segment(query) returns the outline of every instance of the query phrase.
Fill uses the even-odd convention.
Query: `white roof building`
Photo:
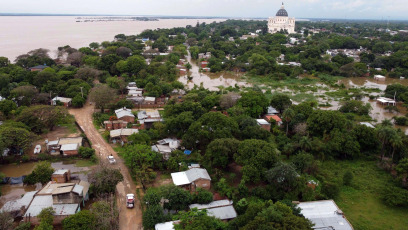
[[[174,230],[174,224],[176,224],[180,221],[169,221],[171,222],[159,223],[155,225],[155,230]]]
[[[116,117],[119,119],[123,117],[129,116],[131,117],[135,117],[130,109],[128,109],[125,107],[117,110],[115,110]]]
[[[374,78],[376,80],[385,81],[386,77],[381,75],[375,75]]]
[[[270,123],[264,119],[256,119],[258,125],[269,125]]]
[[[70,98],[62,97],[58,97],[58,96],[52,99],[53,102],[59,101],[63,103],[69,103],[73,100]]]
[[[27,209],[27,207],[31,202],[32,201],[34,196],[37,192],[38,191],[31,191],[33,192],[29,192],[25,193],[23,197],[17,200],[11,201],[6,202],[0,210],[0,212],[15,212],[21,210],[24,205]]]
[[[60,151],[74,151],[79,149],[79,144],[63,144],[65,145],[61,145]]]
[[[192,184],[191,183],[199,179],[204,179],[211,180],[211,178],[208,173],[206,169],[198,168],[193,168],[186,171],[181,172],[171,173],[171,175],[173,182],[176,186]]]
[[[214,201],[208,204],[193,204],[189,205],[190,210],[191,209],[196,208],[199,210],[206,209],[207,211],[207,215],[216,217],[217,218],[223,220],[227,220],[232,219],[237,217],[237,214],[233,206],[233,202],[229,200],[225,199],[227,200],[222,200]]]
[[[111,130],[110,133],[110,137],[112,138],[116,138],[122,136],[129,136],[135,133],[137,133],[140,131],[137,129],[119,129],[115,130]]]
[[[341,210],[337,206],[333,200],[321,200],[323,201],[302,202],[297,205],[301,210],[301,214],[305,216],[305,218],[309,219],[314,225],[313,229],[349,230],[353,230],[353,228],[346,218]]]
[[[361,125],[364,125],[370,128],[375,128],[375,126],[368,122],[360,122]]]

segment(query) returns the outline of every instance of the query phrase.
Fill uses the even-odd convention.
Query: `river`
[[[117,34],[136,35],[147,29],[183,27],[190,25],[195,25],[198,21],[208,23],[223,21],[223,19],[159,19],[159,21],[111,21],[89,22],[75,22],[78,20],[73,16],[0,16],[0,56],[8,57],[13,62],[18,55],[24,54],[31,50],[39,48],[45,48],[51,51],[50,56],[55,57],[57,48],[61,46],[69,45],[74,48],[78,48],[87,46],[92,42],[112,41]]]

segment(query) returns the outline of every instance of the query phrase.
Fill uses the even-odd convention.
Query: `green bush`
[[[334,199],[338,197],[340,192],[340,188],[338,184],[334,182],[324,182],[322,185],[322,187],[321,192],[329,199]]]
[[[82,145],[79,149],[79,155],[83,158],[84,158],[88,159],[95,155],[95,150],[91,148],[86,147],[82,147]]]
[[[48,154],[44,153],[39,153],[41,154],[38,154],[37,158],[41,161],[45,161],[50,159],[50,156]]]
[[[23,162],[27,162],[31,160],[30,159],[29,155],[25,155],[27,154],[23,155],[21,159]]]
[[[353,176],[352,172],[348,171],[343,175],[343,184],[349,186],[350,186],[354,176]]]
[[[198,193],[194,194],[193,200],[194,198],[194,202],[201,204],[207,204],[213,201],[213,194],[210,192],[206,190],[199,188],[198,187],[197,192]]]
[[[394,117],[393,120],[394,118],[394,123],[397,125],[403,126],[407,126],[408,124],[408,117],[400,116],[402,117]]]
[[[404,189],[394,186],[392,187],[386,187],[383,192],[382,198],[385,203],[386,204],[390,206],[407,207],[408,207],[408,191]]]
[[[30,230],[31,228],[31,223],[29,222],[22,222],[15,228],[13,229],[16,230]]]

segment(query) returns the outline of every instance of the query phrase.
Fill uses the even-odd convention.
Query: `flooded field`
[[[235,87],[236,85],[240,87],[248,87],[252,85],[243,81],[238,81],[242,78],[242,74],[236,74],[227,72],[215,73],[200,72],[200,68],[195,61],[192,61],[190,53],[188,51],[188,56],[186,56],[186,60],[192,65],[192,67],[189,72],[185,75],[180,77],[178,80],[185,85],[188,89],[192,89],[195,85],[199,86],[201,85],[205,88],[213,91],[217,91],[222,87],[231,87],[229,86]]]
[[[39,190],[41,186],[17,184],[13,185],[8,184],[6,185],[1,185],[0,187],[2,195],[0,198],[0,208],[8,201],[16,200],[18,199],[27,192]],[[30,174],[34,168],[37,163],[35,162],[29,162],[31,163],[14,164],[4,165],[0,165],[0,172],[5,174],[8,177],[19,177]],[[56,162],[51,164],[54,169],[68,169],[72,172],[72,177],[76,177],[81,180],[87,180],[87,172],[91,169],[87,167],[78,167],[75,165],[76,161],[74,160],[68,160],[61,162]]]

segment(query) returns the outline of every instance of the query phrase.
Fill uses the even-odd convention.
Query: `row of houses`
[[[80,147],[83,146],[84,142],[84,138],[82,137],[65,137],[67,138],[62,138],[52,141],[50,141],[46,140],[46,148],[48,152],[52,155],[61,155],[68,156],[77,155]]]
[[[144,90],[140,88],[137,87],[135,82],[130,82],[127,87],[128,92],[127,99],[128,100],[134,103],[137,107],[142,108],[155,108],[164,107],[164,106],[168,100],[168,98],[164,97],[157,97],[143,96],[144,92]]]
[[[80,180],[81,181],[70,182],[70,171],[62,169],[54,172],[52,176],[52,181],[48,182],[43,188],[37,191],[27,192],[24,196],[17,200],[7,202],[0,210],[0,212],[6,211],[11,213],[15,217],[23,217],[24,222],[30,222],[36,225],[40,222],[38,216],[43,209],[50,207],[55,211],[53,224],[61,224],[62,220],[71,215],[73,215],[81,210],[81,207],[85,207],[85,203],[89,198],[89,191],[90,185],[88,182]]]

